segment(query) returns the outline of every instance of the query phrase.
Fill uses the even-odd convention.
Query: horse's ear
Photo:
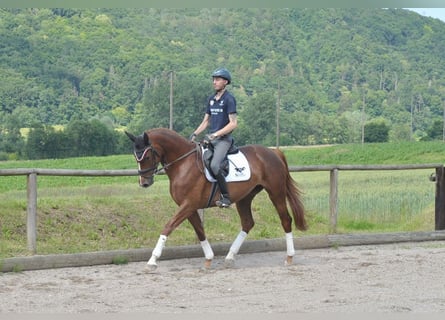
[[[143,134],[144,142],[145,146],[149,146],[150,144],[148,135],[145,131]]]
[[[135,142],[136,138],[134,135],[126,131],[125,132],[125,133],[129,138],[131,141]]]

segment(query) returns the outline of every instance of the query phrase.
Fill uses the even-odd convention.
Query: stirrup
[[[230,207],[231,203],[230,199],[226,197],[222,196],[221,195],[221,199],[216,201],[216,205],[221,208],[226,208]]]

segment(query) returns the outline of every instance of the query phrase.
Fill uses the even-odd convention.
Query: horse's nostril
[[[143,183],[141,186],[144,188],[147,188],[151,185],[147,183]]]

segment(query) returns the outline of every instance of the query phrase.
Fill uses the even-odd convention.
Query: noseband
[[[191,154],[195,152],[198,152],[199,148],[200,147],[197,143],[195,148],[189,151],[173,161],[167,164],[163,164],[163,168],[157,169],[157,163],[153,166],[149,168],[141,170],[138,170],[139,175],[143,177],[148,178],[148,177],[144,175],[152,171],[154,173],[151,175],[155,175],[177,162],[187,157]],[[134,155],[136,160],[139,164],[145,159],[148,152],[149,152],[150,150],[152,159],[154,159],[156,155],[159,159],[160,157],[157,151],[150,145],[149,145],[141,152],[134,151]]]
[[[155,149],[151,146],[147,146],[142,152],[139,152],[135,151],[134,154],[136,160],[139,164],[146,159],[147,155],[147,154],[150,150],[151,154],[151,158],[155,160],[155,156],[159,156]],[[146,178],[148,178],[144,175],[150,172],[153,172],[152,176],[156,174],[160,171],[157,169],[157,162],[155,165],[146,169],[140,170],[138,170],[139,175]]]

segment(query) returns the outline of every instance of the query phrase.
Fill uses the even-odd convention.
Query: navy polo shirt
[[[209,132],[213,133],[217,131],[226,126],[229,122],[229,114],[237,113],[236,106],[236,101],[233,95],[227,91],[225,91],[221,98],[218,100],[215,99],[215,95],[210,96],[207,101],[206,113],[210,115],[210,127]]]

